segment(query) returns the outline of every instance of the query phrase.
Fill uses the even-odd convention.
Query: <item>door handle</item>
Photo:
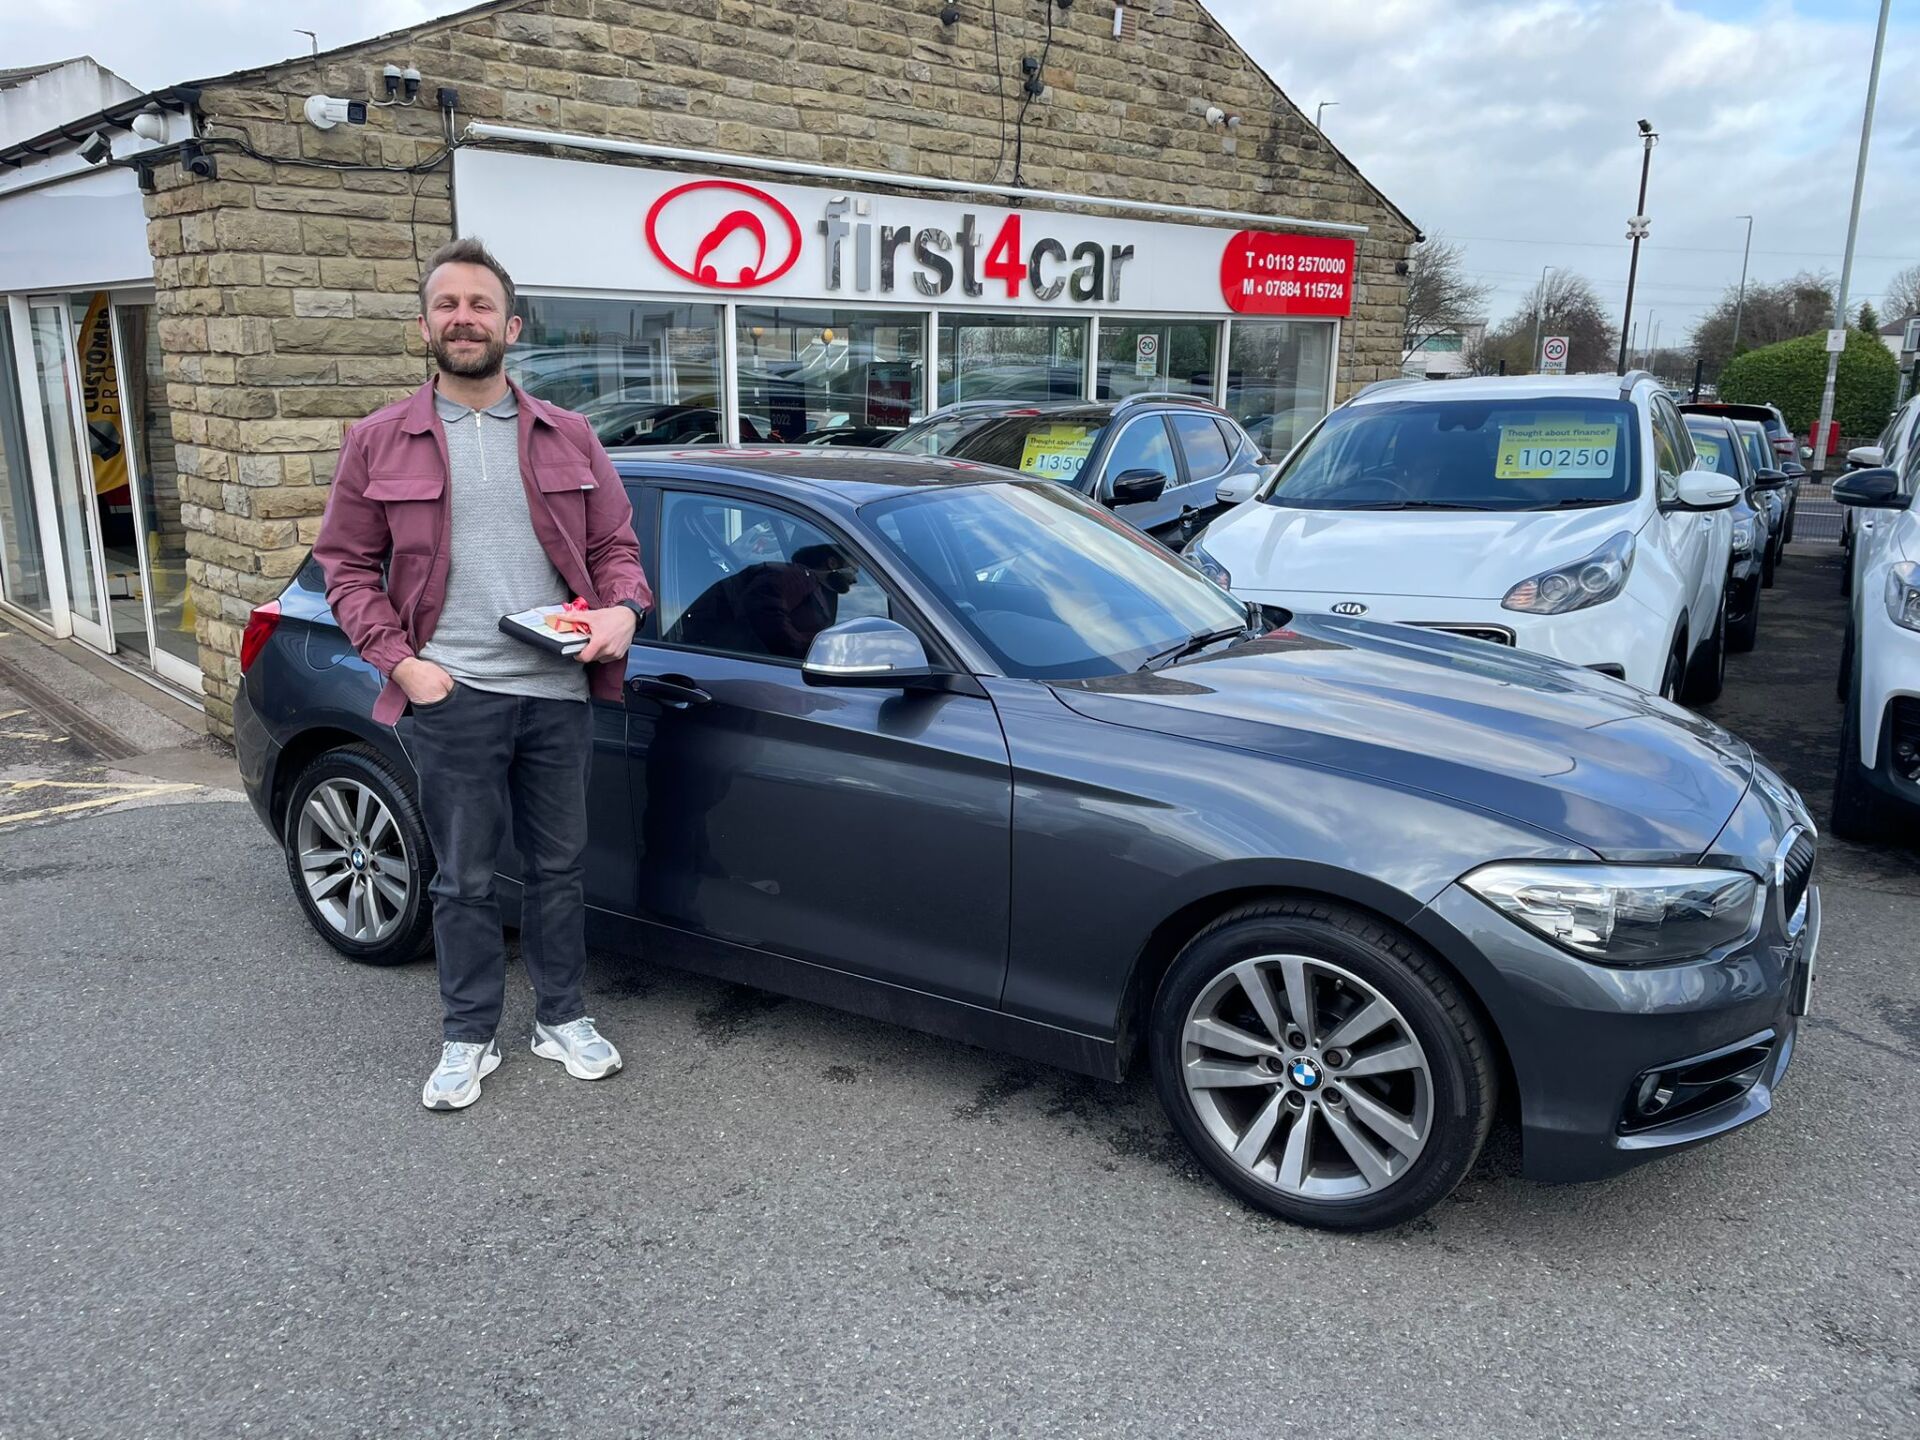
[[[710,704],[713,699],[712,695],[694,683],[689,677],[673,674],[657,676],[641,674],[629,677],[626,683],[629,694],[653,700],[669,708],[682,710]]]

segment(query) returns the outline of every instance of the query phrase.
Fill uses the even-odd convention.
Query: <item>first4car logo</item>
[[[737,182],[716,179],[691,182],[666,191],[652,204],[645,218],[645,237],[650,250],[670,270],[685,279],[712,289],[755,289],[775,281],[797,264],[801,248],[801,228],[791,211],[768,192]]]

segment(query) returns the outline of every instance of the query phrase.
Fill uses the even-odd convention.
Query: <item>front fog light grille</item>
[[[1897,775],[1911,782],[1920,783],[1920,700],[1900,696],[1894,700],[1891,708],[1892,766]]]
[[[1674,1062],[1642,1073],[1629,1088],[1618,1129],[1625,1135],[1679,1122],[1743,1096],[1764,1075],[1774,1053],[1776,1037],[1770,1032],[1712,1054]]]

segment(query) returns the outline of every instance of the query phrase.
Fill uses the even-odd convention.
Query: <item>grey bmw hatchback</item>
[[[1353,1231],[1405,1222],[1443,1200],[1475,1163],[1504,1090],[1518,1116],[1526,1174],[1542,1180],[1590,1180],[1727,1133],[1769,1112],[1809,1001],[1820,927],[1815,828],[1801,799],[1743,743],[1703,719],[1603,675],[1434,630],[1250,609],[1092,502],[1051,483],[934,456],[797,448],[616,454],[658,604],[631,649],[622,704],[595,703],[587,896],[597,944],[1113,1080],[1146,1063],[1170,1122],[1213,1177],[1248,1204],[1298,1223]],[[380,682],[334,625],[312,563],[247,625],[234,725],[249,796],[284,853],[294,898],[323,938],[351,960],[397,964],[430,950],[430,855],[415,800],[408,716],[389,728],[369,719]],[[523,896],[509,830],[497,866],[509,923]]]

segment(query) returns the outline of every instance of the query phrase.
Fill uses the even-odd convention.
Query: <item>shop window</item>
[[[51,622],[53,618],[51,596],[40,538],[24,424],[17,358],[6,313],[4,298],[0,298],[0,597]]]
[[[1278,460],[1324,415],[1331,376],[1333,326],[1323,322],[1288,320],[1235,320],[1231,324],[1225,405],[1269,459]]]
[[[860,312],[848,310],[784,307],[738,310],[737,349],[741,441],[879,445],[925,410],[924,343],[925,317],[908,312]]]
[[[1038,317],[952,314],[943,316],[940,328],[938,404],[942,406],[964,400],[1047,401],[1085,398],[1086,322]]]
[[[683,445],[723,439],[720,308],[712,305],[565,298],[521,295],[517,307],[524,329],[506,357],[509,376],[533,396],[586,415],[605,446]]]
[[[1096,397],[1104,401],[1144,392],[1171,392],[1213,399],[1219,325],[1209,322],[1150,322],[1103,319],[1100,326]]]

